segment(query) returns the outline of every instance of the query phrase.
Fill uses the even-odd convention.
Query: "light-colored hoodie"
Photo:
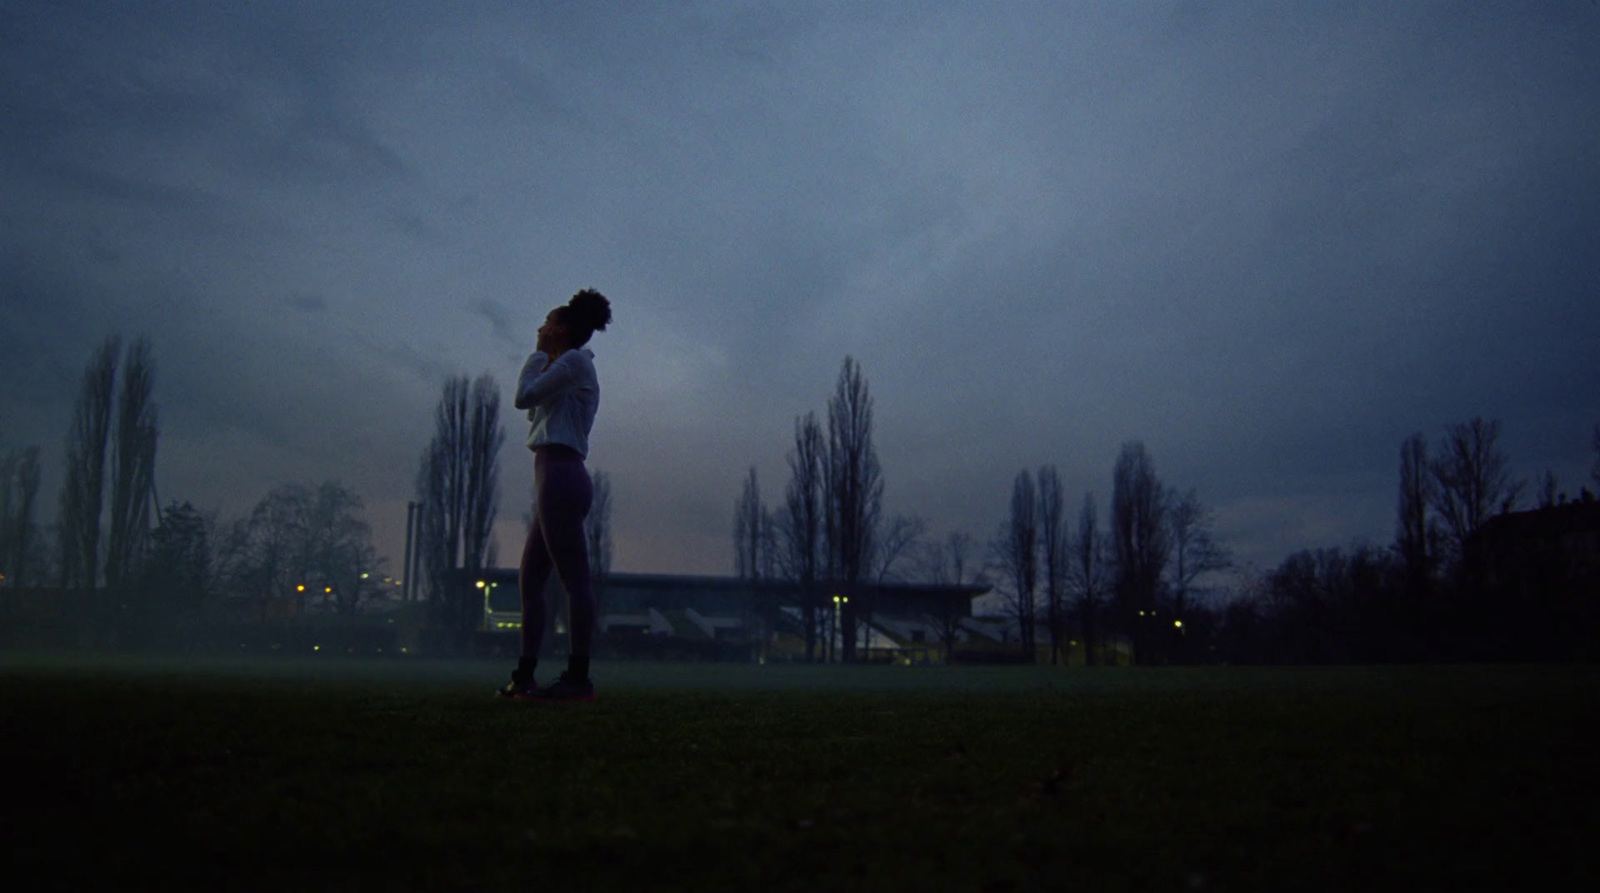
[[[531,426],[526,445],[531,449],[546,444],[560,444],[573,449],[587,458],[588,438],[599,403],[599,388],[591,351],[584,349],[570,349],[561,354],[554,363],[550,363],[546,353],[537,350],[526,361],[519,376],[514,405],[517,409],[526,409]]]

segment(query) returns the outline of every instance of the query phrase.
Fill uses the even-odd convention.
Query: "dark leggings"
[[[521,557],[519,584],[522,606],[522,657],[538,658],[546,622],[544,589],[553,565],[568,596],[572,655],[588,657],[595,623],[596,604],[592,589],[584,525],[593,498],[592,483],[579,453],[569,448],[555,445],[537,447],[535,459],[536,502],[533,523]]]

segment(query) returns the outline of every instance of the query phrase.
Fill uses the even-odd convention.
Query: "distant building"
[[[1510,647],[1506,657],[1532,658],[1593,656],[1600,651],[1600,502],[1587,495],[1582,500],[1526,511],[1505,513],[1490,519],[1464,546],[1464,565],[1470,592],[1474,593],[1485,628]]]
[[[712,576],[612,573],[596,587],[599,606],[596,651],[661,656],[675,655],[760,660],[801,660],[805,656],[802,590],[796,582]],[[822,586],[816,591],[819,658],[836,657],[842,651],[837,632],[855,621],[861,657],[870,660],[912,663],[945,660],[946,632],[954,627],[957,644],[979,641],[970,625],[973,600],[990,591],[987,585],[883,584],[859,586],[848,596],[842,588]],[[521,615],[516,568],[498,568],[484,571],[468,584],[484,593],[483,634],[506,639],[496,646],[503,651],[520,633]],[[565,634],[565,594],[553,574],[547,586],[547,641],[558,647],[565,644],[549,637]]]

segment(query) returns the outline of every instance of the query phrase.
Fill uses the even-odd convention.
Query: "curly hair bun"
[[[579,291],[569,301],[567,306],[575,324],[592,331],[603,331],[612,318],[609,300],[599,291],[591,288]]]

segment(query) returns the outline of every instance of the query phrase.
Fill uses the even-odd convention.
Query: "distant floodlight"
[[[484,580],[480,580],[476,582],[476,588],[480,589],[485,588],[486,584]]]
[[[1175,620],[1174,623],[1175,628],[1182,628],[1183,624],[1182,620]]]
[[[304,584],[299,584],[297,587],[297,592],[304,592],[306,588]]]

